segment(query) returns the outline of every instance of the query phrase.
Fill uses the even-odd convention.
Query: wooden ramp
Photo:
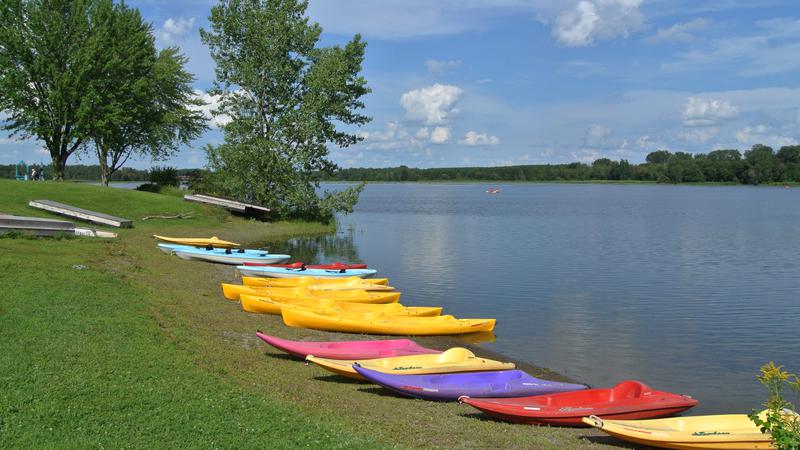
[[[199,194],[193,195],[185,195],[184,200],[207,204],[219,206],[223,207],[231,211],[243,214],[260,216],[269,213],[271,210],[265,207],[257,205],[245,203],[233,200],[222,198]]]
[[[74,234],[75,226],[72,222],[34,217],[19,216],[0,214],[0,234],[5,234],[11,232],[17,232],[39,236],[52,236],[62,234]]]
[[[45,200],[33,200],[29,202],[29,206],[68,217],[102,225],[108,225],[116,227],[129,228],[133,226],[132,220],[117,217],[72,206],[53,201]]]

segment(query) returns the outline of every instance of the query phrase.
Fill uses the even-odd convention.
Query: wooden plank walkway
[[[52,236],[60,234],[74,234],[76,227],[72,222],[42,218],[0,214],[0,234],[5,234],[11,232],[19,232],[39,236]]]
[[[184,200],[219,206],[221,206],[231,211],[238,212],[244,214],[259,215],[263,215],[270,212],[270,209],[259,205],[250,204],[228,199],[199,194],[192,195],[185,195]]]
[[[129,228],[134,225],[130,219],[121,218],[68,205],[53,201],[45,200],[30,200],[29,206],[46,211],[89,222],[102,225],[108,225],[116,227]]]

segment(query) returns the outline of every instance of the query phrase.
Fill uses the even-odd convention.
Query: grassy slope
[[[254,338],[255,328],[290,338],[342,338],[336,334],[285,328],[277,317],[246,314],[222,297],[217,283],[234,278],[230,267],[178,260],[154,250],[150,233],[208,235],[244,241],[281,240],[293,234],[319,232],[324,228],[311,224],[266,224],[230,218],[212,209],[187,203],[175,197],[81,185],[0,181],[0,211],[42,216],[26,206],[28,199],[45,198],[134,219],[136,229],[121,231],[120,239],[0,239],[0,324],[0,402],[0,447],[124,447],[226,447],[305,446],[554,448],[603,447],[608,440],[593,432],[511,425],[484,419],[465,405],[426,402],[400,398],[369,385],[351,382],[282,356]],[[143,215],[192,211],[197,219],[137,221]],[[72,269],[76,263],[89,267],[83,270]]]

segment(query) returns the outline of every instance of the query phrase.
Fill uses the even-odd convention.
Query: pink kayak
[[[287,340],[268,335],[259,331],[255,334],[262,340],[276,348],[303,359],[309,355],[332,359],[349,360],[372,359],[400,356],[431,354],[438,354],[442,351],[423,347],[411,340],[405,339],[359,341],[308,342]]]

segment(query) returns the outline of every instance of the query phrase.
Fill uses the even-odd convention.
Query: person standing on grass
[[[31,168],[31,179],[32,181],[36,181],[37,179],[37,172],[35,168]]]

